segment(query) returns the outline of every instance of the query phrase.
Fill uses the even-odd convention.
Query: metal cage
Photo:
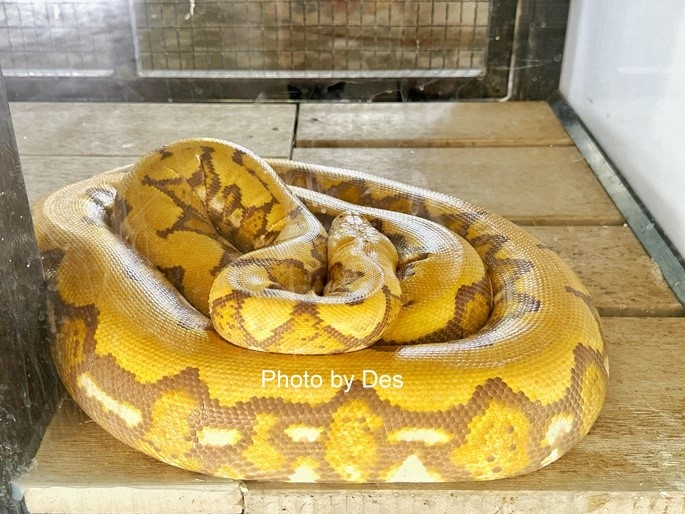
[[[12,96],[14,84],[23,84],[23,95],[40,94],[55,97],[87,98],[99,94],[105,99],[115,99],[117,86],[128,93],[129,99],[162,100],[250,97],[257,88],[268,98],[294,97],[305,91],[329,91],[342,81],[366,84],[372,91],[393,85],[397,90],[437,86],[457,97],[502,97],[506,95],[512,54],[516,0],[183,0],[94,0],[6,0],[0,3],[0,60]],[[51,92],[46,90],[49,83],[58,86]]]

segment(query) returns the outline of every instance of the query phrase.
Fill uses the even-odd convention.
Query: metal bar
[[[243,100],[276,101],[324,100],[341,98],[340,94],[328,96],[328,87],[344,87],[343,98],[351,100],[396,101],[404,99],[413,100],[500,99],[481,85],[481,77],[447,78],[422,77],[418,78],[386,78],[355,80],[343,78],[316,79],[308,78],[274,78],[264,79],[242,78],[225,79],[197,78],[161,78],[143,77],[127,80],[114,80],[110,78],[40,77],[8,77],[6,81],[9,101],[89,101],[164,102],[169,101],[192,102]]]
[[[143,71],[140,77],[163,78],[214,78],[233,79],[237,78],[252,79],[278,79],[299,78],[316,79],[339,78],[343,79],[414,78],[460,78],[479,77],[483,72],[479,69],[457,69],[453,70],[433,69],[395,70],[389,70],[295,70],[291,71],[281,70],[163,70]]]
[[[5,93],[4,80],[0,69],[0,260],[4,268],[0,276],[0,371],[0,512],[20,512],[22,508],[18,498],[13,498],[9,482],[13,475],[29,462],[38,446],[45,426],[53,413],[60,391],[47,349],[46,301],[41,262],[36,243],[9,107]]]
[[[685,260],[659,226],[637,194],[630,186],[573,109],[560,93],[556,93],[550,101],[551,107],[608,194],[624,217],[626,221],[645,249],[660,268],[665,280],[681,303],[685,306]]]
[[[488,90],[489,96],[505,98],[509,95],[509,77],[511,70],[511,60],[513,51],[516,22],[517,0],[492,0],[490,4],[489,19],[487,23],[488,33],[486,47],[486,71],[483,80],[484,87]]]
[[[542,2],[535,0],[520,0],[517,27],[516,43],[514,47],[514,57],[511,93],[512,98],[518,100],[547,100],[558,89],[565,43],[566,29],[570,0],[549,0]]]

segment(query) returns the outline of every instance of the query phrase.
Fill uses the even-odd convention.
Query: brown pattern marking
[[[414,269],[417,263],[428,258],[430,254],[420,247],[410,245],[405,235],[397,233],[391,233],[387,230],[383,230],[384,226],[383,220],[375,219],[370,221],[371,225],[377,230],[385,235],[396,249],[398,249],[399,260],[396,272],[397,277],[401,280],[405,280],[414,274]]]
[[[535,296],[529,293],[519,291],[512,293],[511,298],[515,300],[514,307],[513,307],[507,311],[507,318],[520,318],[527,314],[537,312],[541,309],[541,300]]]
[[[165,145],[161,147],[156,151],[159,153],[162,160],[166,159],[174,155],[173,154],[173,153],[167,150],[168,147],[169,146]]]
[[[268,221],[268,216],[270,212],[278,203],[274,200],[259,207],[252,207],[244,209],[242,219],[240,223],[236,228],[236,233],[230,235],[237,239],[243,239],[242,231],[248,231],[252,237],[251,241],[246,238],[245,247],[245,252],[262,248],[271,245],[276,239],[280,233],[279,229],[275,231],[269,230]]]
[[[204,169],[201,163],[198,167],[186,180],[189,185],[196,191],[200,192],[200,186],[204,186],[204,178],[205,174]],[[206,192],[206,185],[205,190]]]
[[[200,173],[205,174],[201,167],[194,173],[192,183],[181,177],[157,180],[147,177],[143,177],[143,183],[158,190],[163,193],[181,210],[181,214],[169,228],[155,232],[158,236],[165,239],[175,232],[185,231],[204,235],[219,243],[223,249],[223,254],[218,265],[211,269],[210,273],[215,276],[227,264],[233,261],[240,256],[240,252],[225,239],[219,235],[207,217],[208,213],[199,211],[180,198],[171,186],[187,183],[197,191],[197,177]],[[117,222],[113,225],[115,233],[121,234],[121,224],[131,211],[131,208],[123,197],[117,195],[114,211]],[[178,280],[179,272],[172,268],[165,269],[159,268],[179,291],[183,292],[183,284]],[[236,208],[242,200],[240,190],[234,201]]]
[[[461,237],[467,239],[470,231],[474,225],[482,221],[488,213],[481,210],[473,211],[469,210],[465,210],[460,212],[456,212],[438,213],[427,216],[427,219],[431,219],[439,223],[448,228]]]
[[[284,169],[278,166],[274,169],[286,184],[320,192],[357,205],[368,205],[381,208],[382,202],[386,202],[386,209],[392,203],[391,210],[417,216],[440,223],[462,237],[466,237],[469,230],[474,224],[483,220],[490,214],[487,210],[464,204],[465,209],[456,209],[445,202],[446,196],[436,199],[428,200],[420,196],[434,193],[395,182],[392,186],[381,183],[371,183],[360,174],[352,180],[344,175],[345,170],[327,167],[319,167],[321,171],[315,171],[314,167],[302,163],[292,162]],[[455,202],[461,204],[460,200],[449,198]],[[322,171],[329,175],[321,175]],[[384,198],[392,198],[392,201]]]
[[[510,319],[521,318],[527,314],[539,311],[541,307],[541,300],[529,293],[516,290],[516,282],[523,276],[533,271],[533,264],[528,260],[520,258],[498,257],[497,253],[510,241],[507,236],[493,234],[474,237],[470,242],[481,257],[488,271],[492,286],[492,293],[496,296],[502,293],[506,293],[506,300],[510,303],[503,316]]]
[[[599,313],[597,309],[592,302],[590,296],[586,293],[576,289],[570,286],[565,286],[565,291],[578,298],[584,303],[595,319],[603,338],[603,330],[601,320]]]
[[[183,284],[185,273],[185,269],[181,266],[176,266],[164,268],[164,267],[159,266],[156,268],[163,273],[174,287],[185,297],[185,289]]]
[[[590,310],[594,312],[595,308],[593,304],[589,295],[570,286],[565,286],[565,291],[578,298],[582,300],[588,308]]]
[[[53,342],[51,349],[55,363],[78,360],[94,352],[96,343],[95,336],[99,314],[97,306],[92,304],[77,306],[64,302],[54,286],[48,288],[48,296],[49,316],[54,330],[72,343],[57,347]],[[68,356],[58,354],[63,351],[68,352]],[[77,334],[82,330],[83,334]],[[69,377],[68,373],[63,376]]]
[[[258,349],[262,351],[268,351],[269,347],[282,340],[283,335],[292,333],[295,322],[292,318],[281,325],[274,328],[271,336],[261,340],[254,337],[251,332],[245,329],[245,319],[242,313],[242,307],[246,299],[253,297],[247,292],[235,290],[230,293],[216,298],[212,302],[212,310],[218,311],[226,308],[227,304],[235,304],[235,317],[230,321],[232,326],[236,327],[240,332],[243,340],[240,343],[236,341],[229,341],[247,348]],[[303,303],[293,305],[293,317],[308,312],[307,305]]]
[[[329,284],[334,283],[336,287],[329,290],[328,294],[339,294],[343,293],[348,294],[354,290],[351,287],[355,282],[364,277],[364,273],[360,271],[356,271],[348,267],[345,267],[341,262],[337,262],[329,267],[327,280]],[[364,298],[360,298],[355,301],[348,302],[349,305],[356,305],[364,302]]]
[[[153,422],[151,409],[155,400],[161,393],[171,390],[187,390],[199,399],[209,399],[209,392],[200,379],[197,370],[189,368],[173,377],[166,377],[153,384],[142,384],[136,375],[122,368],[112,355],[98,355],[96,334],[100,315],[99,309],[93,304],[77,306],[64,301],[54,287],[48,287],[48,291],[56,291],[49,296],[49,304],[53,321],[54,332],[51,346],[54,362],[58,364],[66,362],[76,363],[73,369],[59,368],[60,375],[67,389],[73,397],[78,397],[80,406],[92,418],[104,426],[116,437],[133,447],[138,440],[143,439]],[[80,394],[76,379],[84,372],[97,378],[97,385],[111,397],[141,410],[143,416],[141,424],[132,429],[120,418],[103,411],[102,405],[94,398]],[[48,267],[48,275],[53,277],[58,263],[54,256],[56,252],[50,251],[43,254]],[[75,344],[72,334],[74,326],[82,325],[85,331],[85,335],[78,337],[82,342]],[[60,352],[71,352],[71,357],[60,356]],[[188,326],[186,330],[197,330],[198,326]]]
[[[235,269],[260,267],[266,272],[272,282],[264,285],[262,289],[287,290],[299,294],[306,294],[313,291],[319,295],[323,287],[319,287],[326,275],[324,263],[314,270],[307,269],[304,263],[299,260],[285,257],[277,259],[273,257],[264,257],[262,258],[245,256],[230,263]]]
[[[206,183],[209,177],[212,181],[206,185],[207,193],[206,204],[210,218],[223,237],[233,242],[240,252],[244,253],[267,246],[271,245],[281,232],[271,230],[267,223],[268,214],[280,203],[274,198],[262,205],[245,208],[243,204],[243,192],[234,184],[227,185],[222,188],[212,158],[214,149],[210,147],[203,147],[201,162]],[[237,164],[243,167],[244,171],[260,182],[264,190],[270,190],[271,186],[265,181],[257,171],[246,165],[244,157],[246,154],[236,148],[231,154],[230,158]],[[293,220],[303,215],[300,209],[296,208],[288,211],[287,215]],[[214,212],[210,207],[214,198],[220,198],[219,204],[223,206],[221,211]],[[230,221],[236,212],[241,212],[241,220],[237,223]]]
[[[217,236],[215,226],[224,238],[233,241],[238,250],[244,253],[253,249],[250,240],[246,241],[241,232],[247,224],[252,226],[249,234],[264,233],[266,228],[266,215],[276,203],[275,199],[259,208],[243,209],[243,192],[233,184],[221,188],[221,183],[213,162],[214,148],[202,146],[197,170],[187,179],[181,177],[170,179],[152,179],[147,176],[143,178],[143,184],[154,187],[167,195],[183,213],[171,228],[158,232],[159,236],[165,238],[177,231],[184,230],[207,235],[222,243],[221,239]],[[170,186],[179,185],[185,182],[200,195],[206,210],[201,212],[189,205],[176,194]],[[240,223],[236,226],[226,221],[232,213],[243,211]],[[220,197],[223,208],[221,212],[217,212],[210,208],[214,197]],[[211,221],[206,230],[199,230],[195,223],[207,219]],[[264,187],[269,188],[252,169],[245,169],[261,181]],[[236,156],[240,153],[237,149],[233,154],[234,161],[241,163],[242,156],[236,161]],[[270,243],[277,234],[265,234]],[[197,188],[204,184],[204,194]]]
[[[413,340],[411,344],[420,344],[441,342],[461,339],[472,334],[481,327],[463,327],[464,316],[468,303],[477,300],[478,298],[487,299],[491,297],[490,280],[487,276],[475,283],[463,285],[457,289],[454,299],[454,314],[443,328],[427,334],[422,337]]]
[[[107,223],[111,228],[112,232],[118,235],[122,234],[123,225],[129,213],[133,208],[127,200],[116,195],[113,201],[113,206],[110,210],[109,218]],[[91,216],[87,216],[90,221],[88,223],[90,224],[95,222],[95,217]]]
[[[427,211],[425,206],[422,201],[413,194],[399,191],[392,195],[384,195],[380,198],[372,198],[371,204],[381,209],[398,212],[425,218],[427,217]],[[365,187],[369,189],[369,184]]]
[[[427,218],[428,214],[425,206],[421,199],[410,192],[398,191],[383,191],[383,194],[378,194],[373,187],[365,181],[360,179],[349,180],[328,178],[326,183],[320,184],[316,190],[324,194],[355,205],[368,205],[378,209],[392,211]]]
[[[318,268],[314,270],[307,269],[301,261],[289,258],[281,258],[277,260],[264,260],[263,266],[272,282],[268,287],[270,289],[288,290],[300,294],[307,294],[313,291],[316,293],[320,292],[319,284],[322,282],[322,278],[326,272],[323,264]],[[258,260],[254,259],[241,260],[241,264],[244,262],[248,263],[259,264]]]
[[[224,251],[219,261],[215,267],[210,270],[210,275],[215,276],[227,266],[235,261],[240,256],[240,252],[231,247],[224,247]]]
[[[109,219],[111,215],[110,209],[112,201],[116,195],[116,191],[112,188],[89,188],[83,193],[87,203],[91,205],[97,210],[101,210],[107,214],[103,217],[94,218],[88,214],[85,214],[80,218],[83,223],[93,226],[105,227],[109,227]]]
[[[242,151],[238,149],[235,149],[232,153],[231,159],[237,164],[240,166],[244,166],[244,160],[245,152]]]
[[[206,193],[205,205],[208,206],[210,204],[209,199],[214,198],[221,188],[221,182],[214,166],[213,157],[214,149],[206,146],[201,146],[200,165],[199,169],[201,169]]]
[[[327,262],[327,238],[323,233],[318,233],[315,238],[312,242],[310,249],[310,255],[317,261],[323,263]],[[325,277],[326,269],[322,264],[322,270],[324,275],[319,277],[322,285],[325,281]]]
[[[166,229],[157,231],[158,236],[165,239],[172,233],[180,231],[187,231],[205,235],[215,240],[220,241],[212,225],[210,224],[205,212],[201,212],[185,202],[184,200],[178,197],[177,193],[173,190],[172,186],[180,185],[187,182],[182,176],[168,179],[153,179],[147,176],[143,178],[142,183],[158,190],[167,196],[181,211],[180,215],[171,226]],[[130,214],[130,210],[123,211],[120,206],[121,202],[118,195],[115,205],[115,210],[120,212],[119,217],[123,219]]]
[[[274,329],[271,336],[260,340],[255,338],[245,327],[245,321],[240,308],[246,299],[252,297],[250,293],[237,290],[215,299],[212,303],[212,310],[222,310],[228,303],[237,305],[235,318],[230,323],[240,331],[243,339],[242,343],[232,342],[244,347],[267,351],[283,342],[285,338],[297,333],[298,319],[307,318],[314,320],[312,328],[326,334],[332,339],[340,343],[341,350],[333,353],[340,353],[346,351],[345,348],[356,348],[369,345],[368,341],[377,340],[388,324],[388,316],[391,310],[392,293],[384,286],[383,291],[386,301],[385,313],[383,319],[378,323],[370,334],[363,338],[359,338],[345,334],[330,326],[324,324],[319,315],[317,304],[310,301],[303,301],[293,304],[292,318]],[[358,303],[348,302],[350,305]]]
[[[243,204],[243,192],[237,185],[231,184],[221,187],[212,163],[211,173],[216,183],[216,187],[208,188],[208,198],[206,202],[210,218],[222,236],[234,242],[234,244],[241,252],[246,253],[255,249],[269,245],[275,240],[279,233],[278,231],[271,231],[267,224],[268,213],[280,203],[274,198],[262,205],[245,208]],[[265,190],[271,190],[269,184],[264,181],[257,172],[244,164],[241,152],[237,151],[233,153],[233,160],[244,166],[244,171],[260,182]],[[220,199],[219,204],[223,206],[221,212],[210,210],[211,200],[216,197]],[[301,211],[294,209],[287,213],[292,219],[301,215]],[[241,220],[237,223],[230,221],[237,211],[241,213]],[[257,235],[262,237],[257,241]]]

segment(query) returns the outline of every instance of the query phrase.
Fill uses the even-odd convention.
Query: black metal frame
[[[511,98],[518,100],[546,100],[558,90],[563,58],[570,0],[522,0],[520,4],[514,66],[513,65]]]
[[[3,264],[3,271],[0,275],[0,350],[0,512],[23,512],[22,502],[13,497],[10,485],[11,477],[29,463],[39,444],[45,427],[51,417],[62,390],[54,372],[47,347],[46,300],[41,262],[38,251],[14,133],[1,70],[0,71],[0,259]]]
[[[434,77],[397,79],[340,79],[311,79],[191,78],[160,78],[139,76],[136,70],[132,26],[129,19],[130,13],[119,3],[110,7],[110,35],[114,50],[114,74],[110,77],[6,77],[7,94],[10,101],[62,101],[191,102],[235,100],[288,101],[347,99],[352,100],[397,101],[463,99],[502,99],[508,95],[516,24],[517,0],[493,0],[490,11],[486,71],[482,76],[467,78]]]

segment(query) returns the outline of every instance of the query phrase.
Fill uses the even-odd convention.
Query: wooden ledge
[[[71,399],[67,397],[59,407],[47,430],[32,467],[15,484],[17,490],[22,492],[30,512],[87,514],[102,513],[143,513],[173,512],[237,514],[243,512],[243,495],[239,483],[189,472],[164,464],[144,455],[113,438],[88,417]]]
[[[649,316],[685,316],[685,309],[665,281],[657,264],[648,256],[631,230],[623,226],[586,226],[536,227],[529,226],[524,228],[561,255],[578,275],[589,291],[595,305],[602,316],[644,317]]]
[[[517,223],[529,225],[621,225],[624,220],[575,147],[492,147],[482,148],[294,148],[293,159],[311,163],[355,169],[424,188],[452,195],[493,211]]]
[[[546,102],[456,102],[434,103],[423,103],[329,104],[325,103],[303,104],[300,109],[296,141],[297,147],[414,147],[523,146],[571,145],[571,141]]]
[[[229,140],[247,147],[261,156],[288,156],[294,134],[296,106],[291,104],[237,104],[231,103],[209,104],[119,103],[48,103],[16,102],[11,105],[12,115],[20,156],[69,156],[74,159],[80,156],[130,156],[137,158],[162,145],[178,139],[193,137],[211,137]]]

